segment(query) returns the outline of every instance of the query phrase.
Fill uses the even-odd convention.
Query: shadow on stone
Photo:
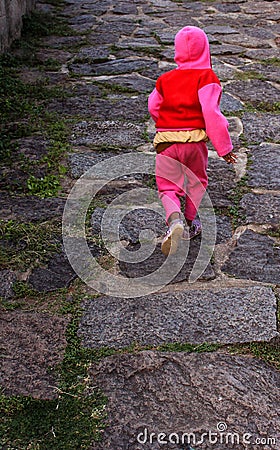
[[[166,258],[161,251],[160,244],[158,244],[150,257],[139,263],[131,263],[122,261],[122,252],[120,252],[120,259],[119,266],[121,274],[129,278],[141,278],[154,272],[164,264]],[[198,238],[191,240],[188,254],[181,269],[171,282],[172,284],[188,280],[199,252],[201,243],[201,239],[199,236]],[[210,262],[198,279],[202,281],[208,281],[215,278],[215,274]],[[139,250],[140,244],[130,245],[126,248],[132,252]],[[172,264],[173,258],[176,259],[176,254],[169,263]],[[168,265],[165,270],[169,271]]]
[[[70,282],[77,277],[71,266],[65,254],[61,253],[53,256],[49,261],[46,267],[38,267],[33,270],[29,278],[29,282],[37,291],[42,292],[47,292],[62,288],[69,286]]]

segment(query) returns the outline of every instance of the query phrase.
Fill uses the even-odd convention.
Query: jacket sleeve
[[[160,105],[161,105],[163,98],[156,88],[155,88],[149,96],[148,101],[148,109],[151,116],[155,123],[157,121],[159,114]]]
[[[219,156],[224,156],[231,151],[233,147],[228,130],[228,122],[224,115],[221,113],[219,105],[222,91],[221,86],[216,83],[206,84],[206,85],[199,89],[198,94],[206,127],[206,131],[207,135],[211,141]]]

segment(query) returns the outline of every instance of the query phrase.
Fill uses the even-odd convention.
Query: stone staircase
[[[277,302],[280,280],[279,214],[280,210],[279,153],[280,148],[279,107],[279,4],[275,1],[248,1],[200,2],[139,0],[132,2],[66,0],[60,12],[70,24],[74,35],[65,37],[50,36],[44,39],[39,58],[56,58],[60,63],[60,70],[46,73],[50,86],[63,86],[67,96],[50,100],[47,109],[66,119],[71,129],[69,141],[72,148],[67,157],[69,170],[61,197],[45,199],[4,195],[0,201],[0,216],[25,222],[62,216],[62,210],[69,193],[64,214],[64,247],[45,264],[26,271],[24,281],[41,293],[69,287],[77,275],[85,282],[78,331],[82,347],[88,349],[111,349],[115,353],[91,364],[88,371],[86,395],[98,387],[108,397],[106,425],[101,442],[93,443],[90,448],[98,450],[187,449],[191,447],[195,449],[279,449],[279,372],[276,367],[246,351],[246,344],[264,343],[279,348],[279,334],[277,328]],[[173,41],[175,33],[186,24],[200,26],[208,33],[213,59],[213,67],[222,82],[224,91],[221,108],[228,117],[232,139],[239,158],[236,167],[230,169],[209,146],[209,203],[202,204],[200,213],[204,220],[204,236],[191,242],[176,267],[176,257],[166,259],[160,252],[160,237],[165,229],[162,209],[156,197],[153,175],[154,154],[152,147],[153,126],[147,115],[147,96],[159,74],[173,68]],[[31,342],[41,339],[42,347],[49,338],[32,326],[44,320],[40,309],[33,314],[16,309],[4,312],[5,329],[9,340],[18,332],[17,321],[22,317]],[[7,394],[34,394],[34,380],[20,368],[16,374],[5,364],[3,385]],[[56,358],[63,359],[67,321],[49,315],[46,320],[56,323],[55,349],[45,351],[57,352]],[[5,269],[0,273],[2,297],[13,301],[13,285],[19,273]],[[207,227],[215,233],[214,245],[192,281],[190,277],[201,250],[207,248]],[[43,397],[52,398],[57,394],[46,386],[47,377],[40,372],[35,380],[38,387],[43,379]],[[15,363],[19,365],[24,353],[15,341]],[[88,241],[74,225],[81,223],[87,227]],[[17,388],[17,379],[23,376],[26,381],[24,392]],[[38,2],[39,10],[56,11],[48,4]],[[85,243],[87,247],[87,256],[78,253]],[[89,221],[84,212],[84,203],[90,208]],[[41,77],[40,73],[30,69],[29,76]],[[24,354],[24,365],[29,366],[28,355]],[[39,136],[30,136],[33,143]]]

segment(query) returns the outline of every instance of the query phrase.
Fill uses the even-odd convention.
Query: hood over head
[[[186,26],[177,33],[175,37],[175,57],[174,59],[177,64],[179,68],[192,69],[200,69],[211,68],[211,61],[209,44],[208,39],[204,31],[197,27],[191,26]]]

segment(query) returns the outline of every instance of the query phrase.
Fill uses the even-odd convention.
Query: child
[[[154,140],[154,146],[156,150],[156,181],[160,198],[165,209],[168,229],[161,246],[162,252],[166,255],[175,253],[182,238],[190,239],[201,233],[201,223],[196,217],[197,211],[208,183],[207,173],[208,151],[205,143],[210,139],[219,156],[223,157],[227,163],[236,163],[236,156],[232,151],[233,147],[228,131],[228,122],[221,112],[219,106],[222,91],[219,80],[211,67],[211,60],[208,40],[206,35],[200,28],[188,26],[180,30],[175,37],[175,61],[179,67],[160,76],[156,83],[156,87],[150,95],[148,101],[149,112],[155,122],[156,128],[156,134]],[[181,214],[180,197],[186,197],[184,215],[189,229],[185,229]]]

